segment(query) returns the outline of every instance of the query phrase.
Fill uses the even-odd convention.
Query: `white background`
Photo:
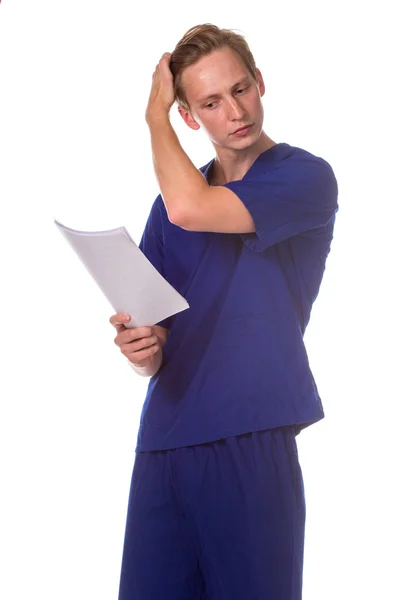
[[[54,217],[72,228],[95,230],[126,225],[137,244],[158,189],[152,168],[149,140],[144,114],[154,68],[163,51],[171,51],[184,32],[195,24],[209,22],[244,32],[266,82],[265,131],[273,140],[303,147],[331,162],[339,183],[339,210],[334,242],[306,338],[310,360],[325,407],[326,419],[303,432],[297,439],[308,501],[304,577],[304,600],[344,600],[398,597],[399,530],[398,367],[399,360],[398,223],[399,190],[395,172],[399,173],[398,57],[396,20],[388,2],[271,2],[167,3],[91,0],[3,0],[0,7],[0,44],[1,368],[0,595],[3,600],[34,598],[57,600],[116,600],[130,480],[139,416],[148,381],[133,373],[113,342],[115,332],[107,320],[113,311],[52,222]],[[203,132],[192,132],[173,109],[173,122],[184,147],[198,168],[213,158],[213,149]]]

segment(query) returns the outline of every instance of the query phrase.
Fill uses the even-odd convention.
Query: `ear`
[[[178,111],[182,118],[185,122],[191,129],[196,130],[200,129],[200,126],[194,118],[189,113],[179,106],[178,107]]]
[[[265,86],[261,72],[258,68],[256,69],[257,75],[257,84],[259,88],[261,98],[265,93]]]

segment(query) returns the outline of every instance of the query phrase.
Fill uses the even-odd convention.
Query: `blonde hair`
[[[225,47],[229,47],[239,55],[250,74],[255,81],[257,77],[255,60],[243,35],[238,34],[229,29],[222,29],[207,22],[206,24],[194,26],[187,31],[178,43],[172,53],[170,64],[170,68],[174,76],[174,86],[175,98],[179,106],[190,113],[190,109],[185,91],[182,84],[182,76],[183,70],[197,62],[201,57],[209,54],[215,50]]]

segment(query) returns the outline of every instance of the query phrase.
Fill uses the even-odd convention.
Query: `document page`
[[[104,231],[87,232],[71,229],[54,219],[57,227],[69,243],[112,306],[116,313],[127,313],[131,315],[131,321],[125,326],[130,327],[151,326],[166,318],[189,308],[189,304],[157,270],[141,251],[129,234],[125,226]]]

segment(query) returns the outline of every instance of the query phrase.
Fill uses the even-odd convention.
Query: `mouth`
[[[245,135],[250,129],[253,125],[254,124],[249,124],[238,129],[231,134],[234,135]]]

